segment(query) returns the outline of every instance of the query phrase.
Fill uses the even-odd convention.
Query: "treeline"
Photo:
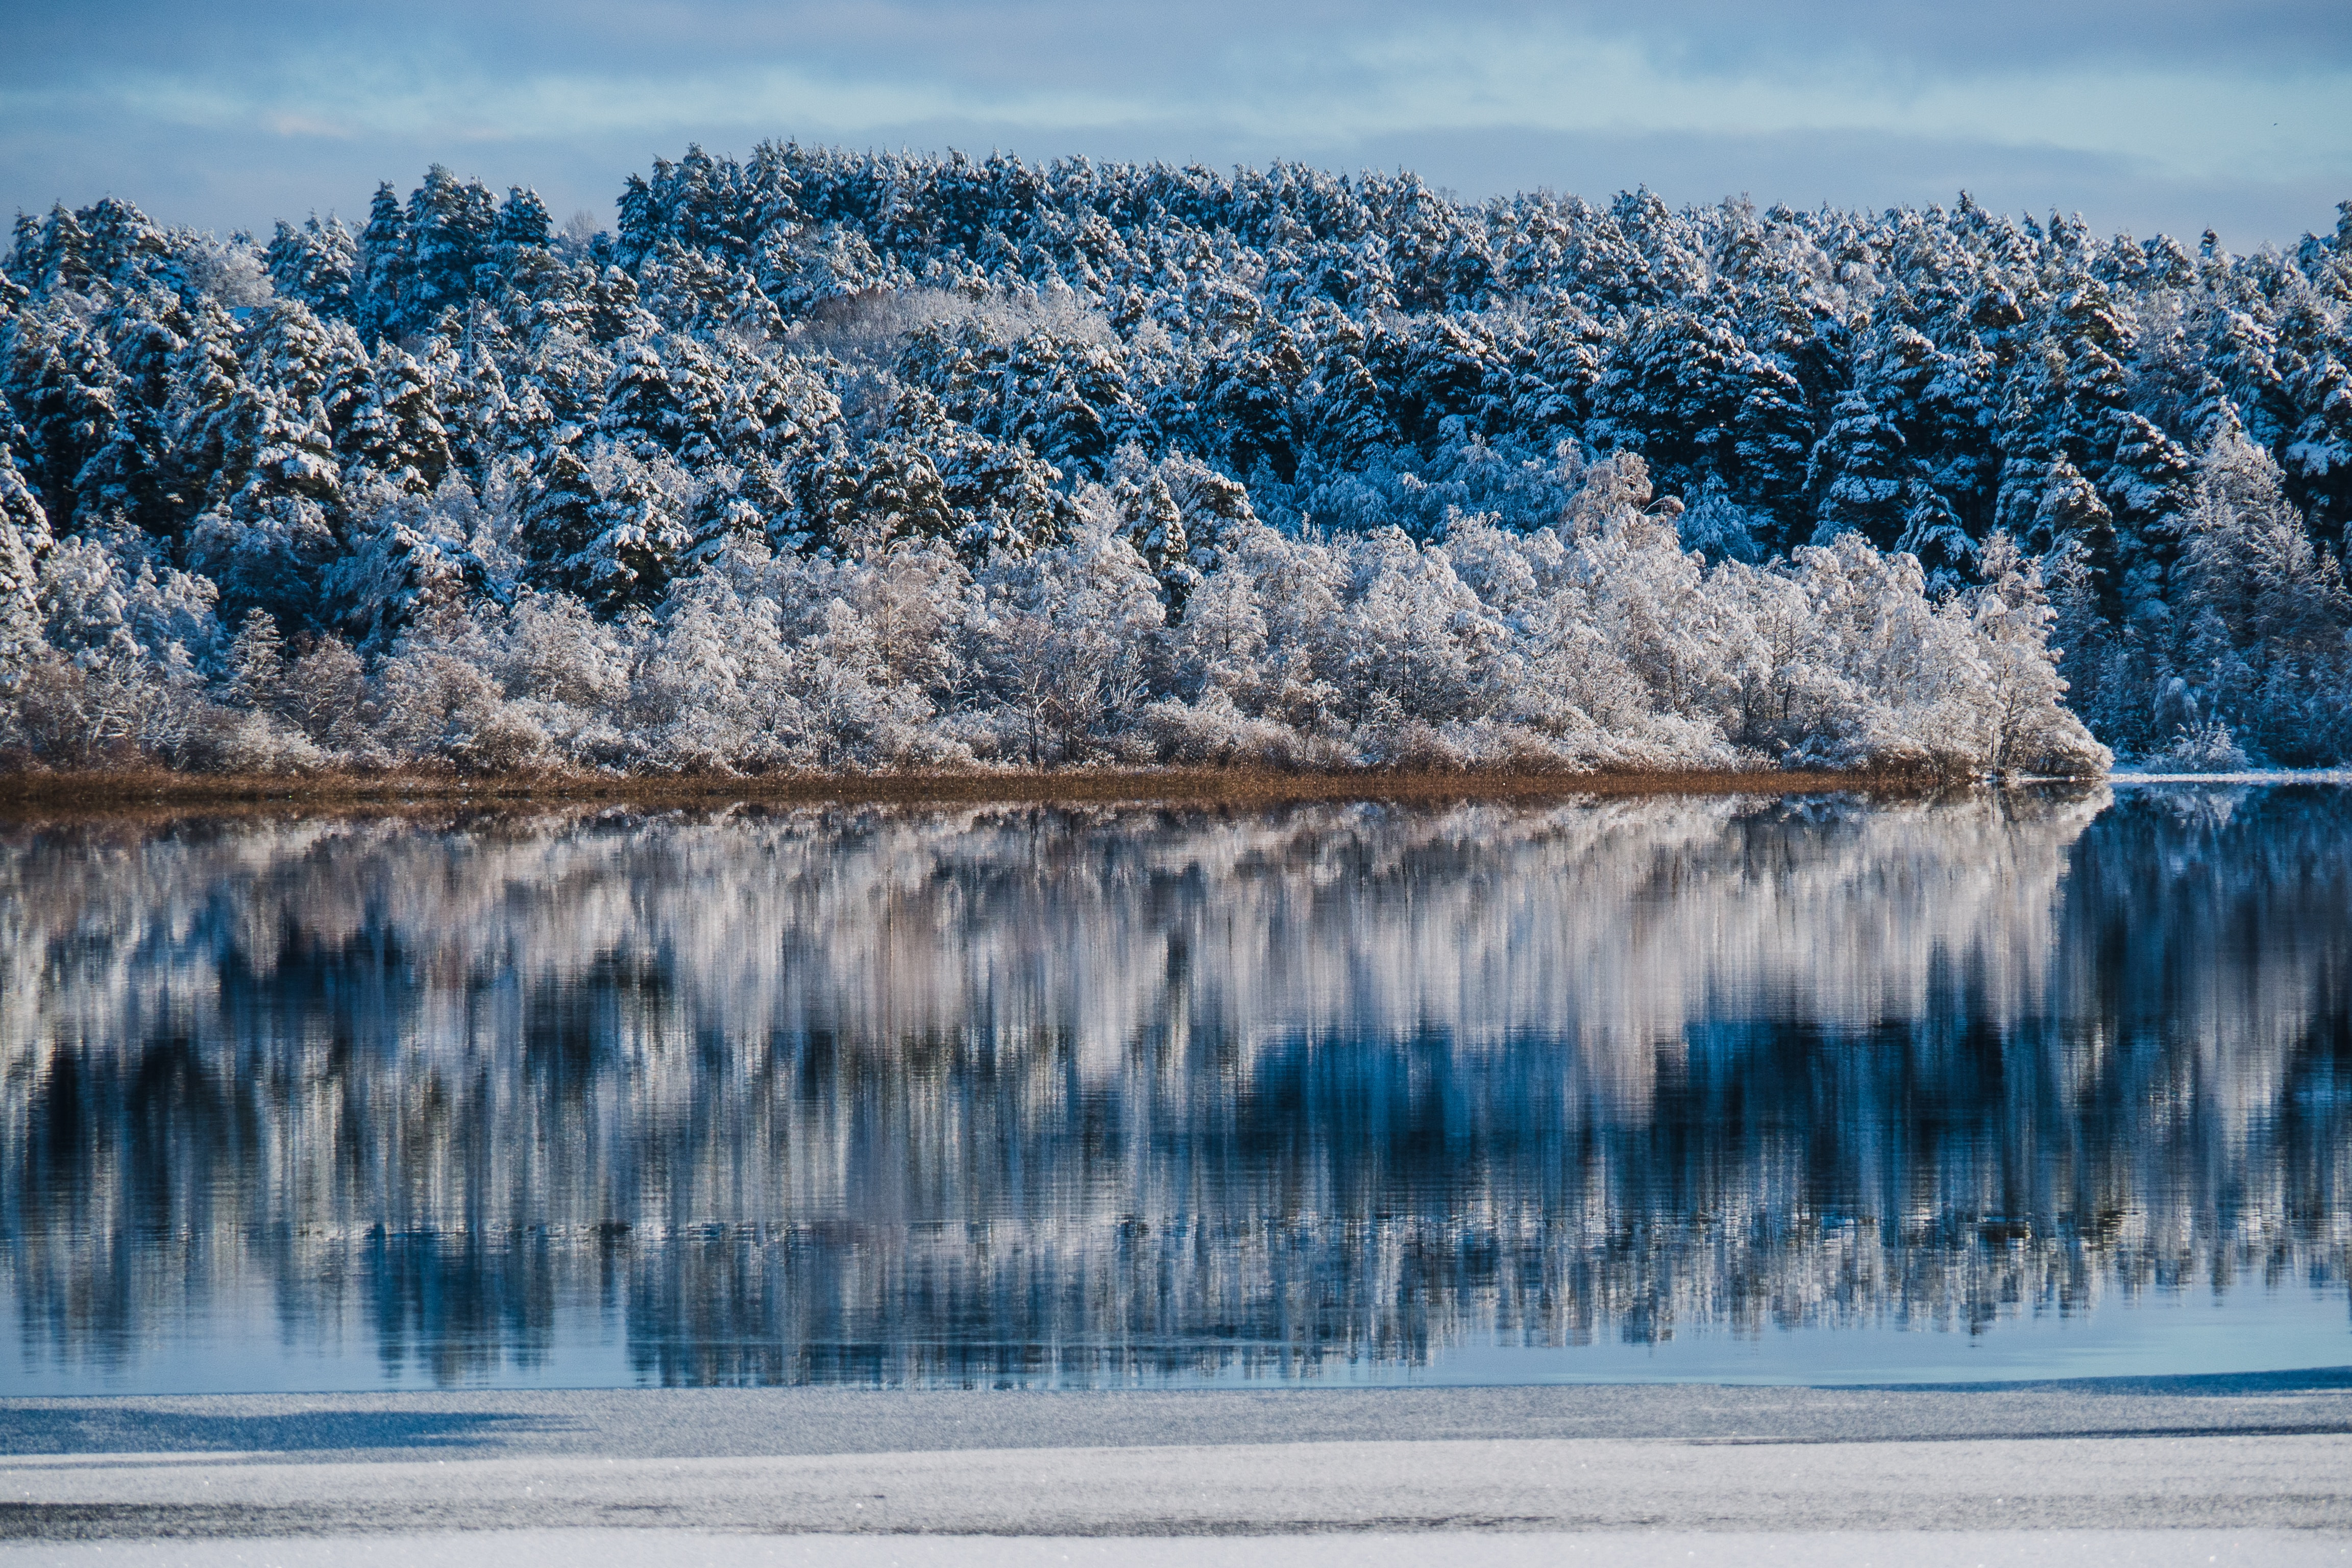
[[[1295,765],[1730,765],[1810,763],[2084,771],[2108,754],[2303,763],[2352,757],[2352,610],[2336,565],[2352,502],[2352,205],[2335,237],[2246,258],[1956,207],[1874,215],[1532,195],[1465,204],[1400,177],[900,157],[767,144],[742,163],[694,152],[626,184],[613,233],[435,169],[405,200],[382,187],[362,230],[318,216],[259,240],[162,230],[121,201],[20,219],[0,287],[0,743],[22,764],[593,766],[698,769],[1245,759]]]

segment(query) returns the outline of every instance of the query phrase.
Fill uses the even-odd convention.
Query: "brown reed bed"
[[[1255,805],[1344,801],[1423,803],[1538,801],[1670,794],[1785,795],[1834,792],[1912,795],[1936,792],[1963,782],[1916,772],[1773,770],[1575,772],[1521,770],[1418,771],[1073,767],[1061,769],[886,773],[785,773],[754,775],[552,773],[472,774],[431,771],[323,773],[305,775],[195,773],[160,769],[0,773],[0,813],[215,807],[383,808],[600,804],[659,807],[736,804],[982,804],[1097,805],[1124,803]]]

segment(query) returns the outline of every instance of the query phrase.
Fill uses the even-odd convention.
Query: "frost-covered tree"
[[[610,234],[436,166],[407,194],[383,184],[356,233],[330,216],[279,226],[267,244],[163,227],[119,199],[19,217],[0,270],[0,434],[19,490],[0,583],[38,582],[48,708],[74,756],[126,745],[181,759],[334,754],[600,766],[886,766],[886,759],[1285,758],[1297,764],[1673,766],[1814,761],[1945,768],[2096,764],[2097,745],[2052,717],[2053,700],[2134,755],[2198,734],[2269,763],[2349,757],[2339,567],[2352,470],[2352,297],[2340,233],[2256,257],[1955,205],[1869,213],[1539,194],[1462,203],[1411,176],[866,153],[786,142],[735,161],[695,149],[625,183]],[[336,691],[360,662],[358,719],[218,739],[230,632],[259,608]],[[769,624],[781,653],[709,688],[736,719],[697,733],[657,718],[730,636]],[[520,640],[625,671],[545,703],[489,667]],[[876,606],[946,572],[911,622]],[[1109,618],[1084,636],[1057,595]]]
[[[331,214],[323,222],[313,213],[299,228],[280,221],[265,252],[266,266],[276,294],[281,299],[299,302],[323,317],[349,321],[353,309],[352,290],[359,253],[357,237]]]
[[[2202,717],[2284,762],[2331,759],[2352,703],[2344,694],[2352,677],[2352,602],[2336,559],[2318,550],[2296,509],[2284,499],[2279,465],[2235,426],[2224,426],[2204,453],[2182,564],[2182,606],[2189,620],[2181,668],[2199,700]]]

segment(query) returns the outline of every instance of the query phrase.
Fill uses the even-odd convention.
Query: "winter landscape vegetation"
[[[434,167],[408,195],[380,187],[362,222],[313,216],[259,237],[161,227],[121,199],[18,217],[0,293],[0,765],[19,774],[161,766],[184,772],[712,774],[1166,766],[1576,773],[1842,768],[1958,775],[2102,773],[2118,757],[2191,769],[2352,760],[2352,606],[2338,565],[2352,510],[2352,203],[2333,234],[2251,254],[1953,205],[1877,213],[1530,194],[1465,202],[1406,175],[868,153],[769,142],[740,162],[694,149],[625,183],[611,229]]]
[[[663,9],[414,5],[341,17],[126,2],[95,21],[21,7],[1,36],[0,414],[0,1563],[881,1563],[2341,1562],[2352,1519],[2352,233],[2341,31],[2320,10],[1864,7],[1479,16],[1189,13],[1138,48],[1118,8],[694,0]],[[996,136],[1160,162],[853,150]],[[1080,131],[1101,80],[1152,134]]]
[[[0,1568],[1064,1568],[2310,1565],[2352,1562],[2352,39],[2341,0],[1887,0],[1074,5],[1073,0],[406,0],[394,5],[0,5]]]

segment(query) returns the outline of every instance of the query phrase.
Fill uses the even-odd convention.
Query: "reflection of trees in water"
[[[2337,793],[2278,790],[2219,797],[1979,795],[1906,805],[1675,800],[1428,813],[1342,806],[1261,815],[1009,810],[486,817],[440,825],[340,820],[19,830],[0,862],[3,1268],[26,1343],[68,1358],[112,1354],[209,1303],[301,1343],[341,1334],[447,1377],[555,1348],[564,1311],[621,1311],[645,1372],[682,1381],[1159,1372],[1344,1355],[1409,1359],[1472,1331],[1546,1343],[1722,1327],[1892,1321],[1964,1326],[2126,1290],[2251,1278],[2341,1279],[2352,1217],[2347,1178],[2352,809]]]

